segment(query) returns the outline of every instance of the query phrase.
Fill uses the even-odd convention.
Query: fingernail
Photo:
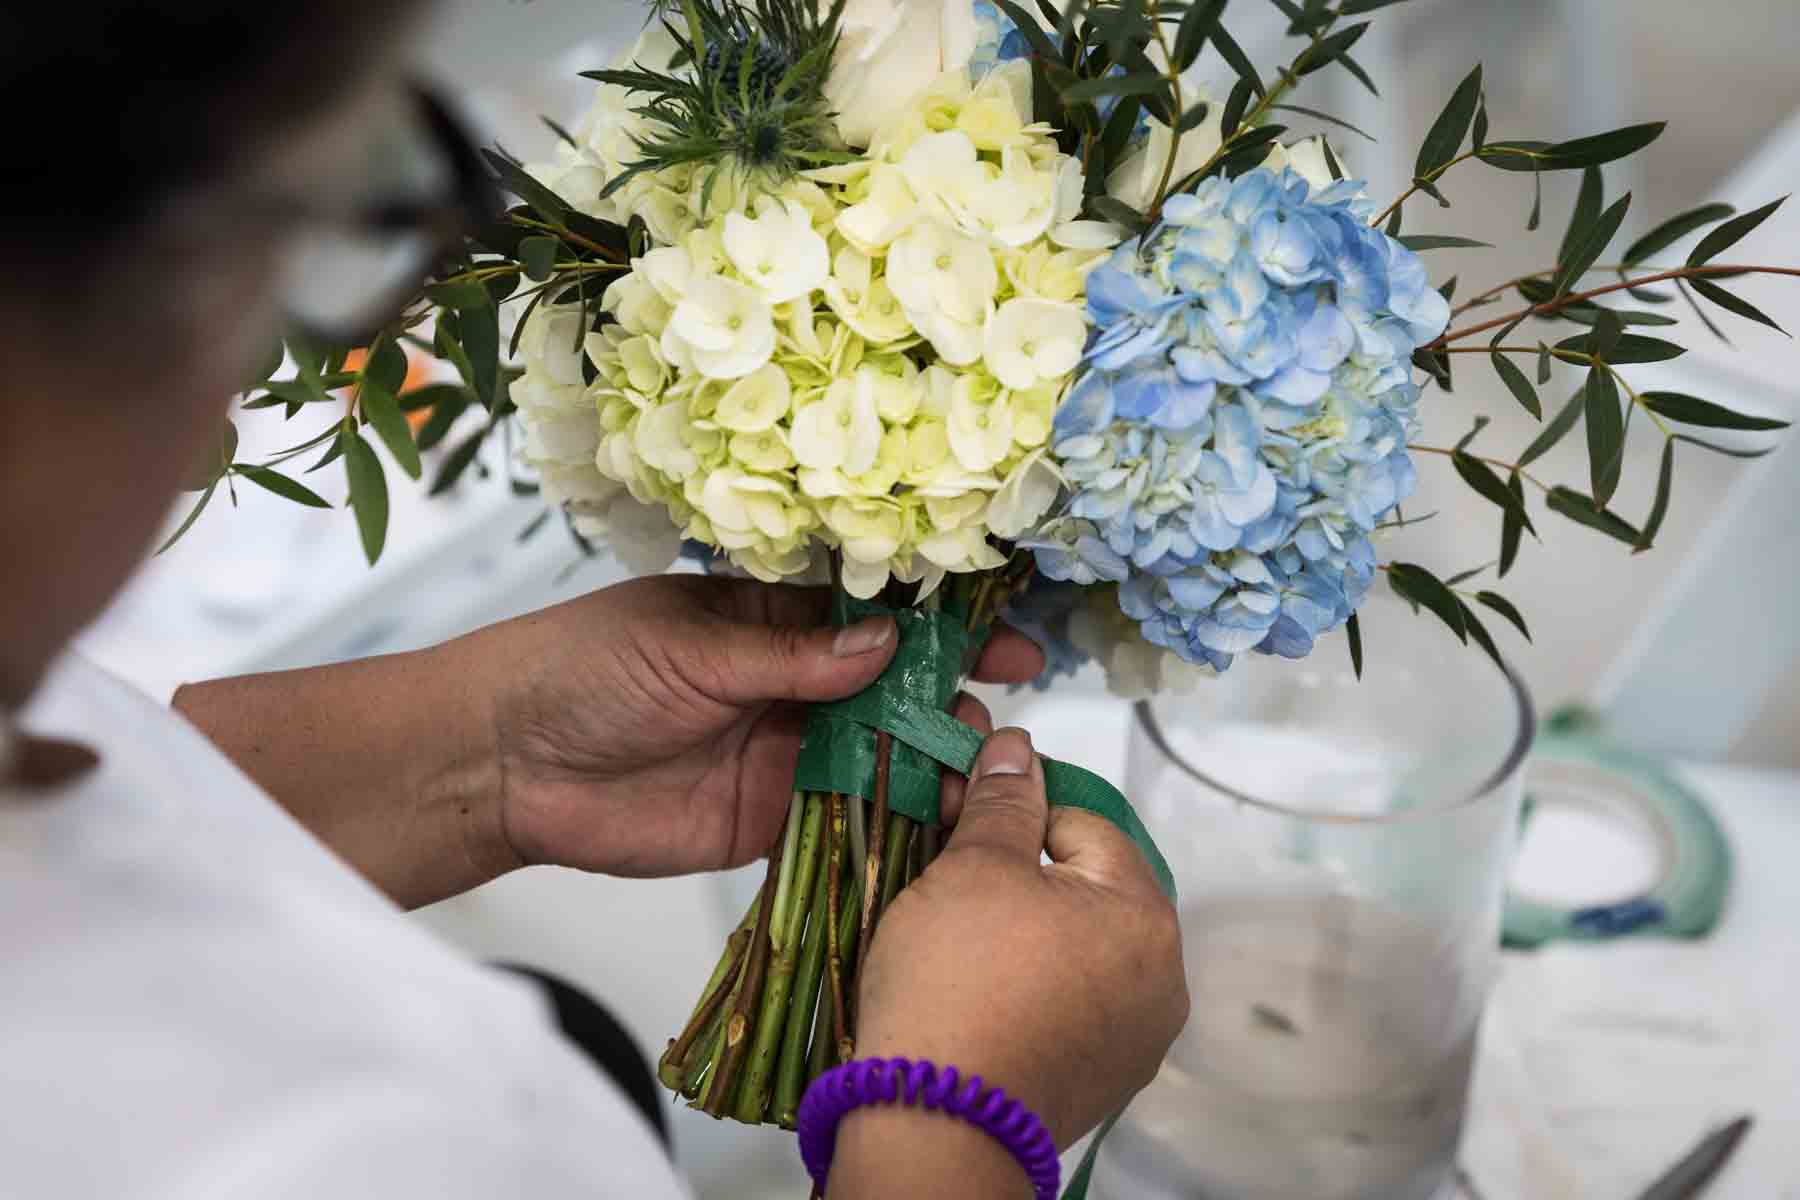
[[[994,775],[1024,775],[1029,773],[1033,754],[1032,744],[1028,733],[1021,729],[1007,728],[994,733],[985,742],[976,760],[973,779]]]
[[[885,617],[871,617],[841,630],[834,639],[833,654],[839,657],[855,657],[870,653],[886,645],[892,636],[894,628],[892,621]]]

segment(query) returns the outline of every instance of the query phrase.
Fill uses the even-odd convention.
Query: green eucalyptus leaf
[[[1619,482],[1624,448],[1624,424],[1617,385],[1610,371],[1603,366],[1597,365],[1589,371],[1585,387],[1585,422],[1587,430],[1589,466],[1593,498],[1602,508],[1606,505]]]
[[[1502,353],[1496,351],[1491,354],[1493,365],[1497,373],[1521,405],[1536,419],[1542,421],[1542,407],[1535,389],[1526,375]]]
[[[439,306],[458,312],[492,306],[492,299],[480,283],[469,281],[430,285],[425,290],[426,297]]]
[[[1504,597],[1491,591],[1481,591],[1475,596],[1478,602],[1498,613],[1518,629],[1521,634],[1528,642],[1532,640],[1527,624],[1517,608]]]
[[[469,395],[467,389],[461,385],[449,383],[432,383],[403,393],[396,399],[402,411],[408,412],[435,407],[448,397],[458,396],[466,399]]]
[[[1497,666],[1505,670],[1507,665],[1491,635],[1474,610],[1459,597],[1458,603],[1463,621],[1469,635]]]
[[[215,438],[211,440],[189,471],[182,485],[182,491],[207,491],[226,474],[234,461],[239,442],[239,436],[234,423],[227,419],[221,426]]]
[[[1772,446],[1758,449],[1742,449],[1727,447],[1685,434],[1674,434],[1673,440],[1694,445],[1715,453],[1738,459],[1754,459],[1763,457],[1773,452],[1776,447]]]
[[[1542,210],[1542,172],[1534,169],[1533,174],[1534,202],[1528,216],[1526,227],[1527,231],[1535,231],[1540,227]]]
[[[1549,382],[1552,376],[1553,364],[1553,357],[1549,347],[1544,342],[1539,342],[1537,360],[1537,382],[1540,386]]]
[[[352,507],[366,558],[371,565],[378,560],[384,547],[389,515],[388,495],[384,472],[379,459],[366,441],[352,433],[346,432],[341,435]]]
[[[341,458],[345,452],[348,438],[341,427],[334,427],[331,431],[331,440],[324,454],[310,467],[304,473],[310,474],[322,469]]]
[[[1476,577],[1493,565],[1492,563],[1485,563],[1450,576],[1444,581],[1448,587],[1454,588]]]
[[[1488,464],[1459,449],[1452,456],[1453,465],[1465,482],[1481,496],[1522,522],[1524,527],[1535,535],[1535,531],[1521,497],[1516,496],[1491,468]]]
[[[281,369],[286,357],[286,351],[282,342],[276,340],[255,368],[246,391],[252,390],[267,380]]]
[[[1527,466],[1552,448],[1567,434],[1582,417],[1585,406],[1586,386],[1576,391],[1573,397],[1543,429],[1521,455],[1518,464],[1520,468]]]
[[[1755,229],[1784,204],[1786,196],[1758,209],[1735,217],[1714,229],[1697,245],[1687,260],[1687,266],[1705,265],[1720,253],[1734,245]]]
[[[1346,16],[1367,13],[1396,4],[1406,2],[1406,0],[1345,0],[1339,7],[1339,13]]]
[[[1560,263],[1567,262],[1577,248],[1579,238],[1599,217],[1604,207],[1604,193],[1603,176],[1599,167],[1584,168],[1582,182],[1571,221],[1558,252],[1556,261]]]
[[[1601,532],[1628,545],[1635,546],[1640,536],[1639,531],[1614,513],[1595,503],[1592,498],[1569,488],[1559,486],[1551,489],[1547,499],[1549,507],[1563,516]]]
[[[1359,127],[1345,120],[1319,110],[1289,103],[1270,104],[1270,109],[1297,113],[1343,129],[1362,137],[1371,142],[1378,142],[1376,138]]]
[[[291,501],[314,508],[329,508],[330,504],[304,485],[289,477],[265,467],[249,464],[240,464],[233,469],[235,474],[275,494]]]
[[[503,151],[483,149],[482,154],[496,174],[500,185],[536,210],[538,216],[553,226],[566,227],[565,218],[572,208],[552,190],[531,176],[521,164]]]
[[[387,446],[397,462],[410,478],[418,479],[422,473],[419,451],[413,439],[411,429],[393,393],[369,380],[365,380],[359,400],[362,413]]]
[[[1482,85],[1482,66],[1478,63],[1458,86],[1426,135],[1416,159],[1414,176],[1422,179],[1429,178],[1446,166],[1458,155],[1467,137],[1480,101]]]
[[[1652,508],[1634,548],[1634,553],[1642,553],[1652,548],[1670,504],[1675,441],[1672,437],[1665,440],[1659,471],[1657,486]]]
[[[1222,116],[1221,131],[1222,135],[1228,142],[1237,132],[1254,91],[1252,85],[1248,80],[1240,79],[1234,86],[1228,97]]]
[[[1363,664],[1363,651],[1359,615],[1353,612],[1346,622],[1346,633],[1354,674],[1359,680],[1362,676]]]
[[[1101,218],[1126,227],[1134,232],[1140,232],[1149,225],[1146,217],[1124,202],[1109,196],[1095,196],[1088,199],[1087,206],[1092,213]]]
[[[1616,365],[1626,365],[1665,361],[1679,357],[1687,351],[1681,345],[1645,335],[1626,333],[1620,337],[1606,360]],[[1553,350],[1567,355],[1592,355],[1592,334],[1582,333],[1559,342]]]
[[[996,6],[1004,12],[1028,43],[1034,54],[1042,58],[1054,60],[1058,57],[1056,46],[1043,28],[1043,24],[1012,0],[995,0]]]
[[[362,368],[363,381],[371,381],[393,393],[397,393],[404,384],[408,369],[408,362],[404,351],[396,340],[385,335],[375,340],[372,352]]]
[[[1160,96],[1167,100],[1168,80],[1162,76],[1148,75],[1110,75],[1100,78],[1079,80],[1061,92],[1061,97],[1065,103],[1071,105],[1088,102],[1106,96]]]
[[[1459,600],[1450,589],[1425,568],[1410,563],[1393,563],[1388,572],[1390,587],[1403,597],[1430,610],[1448,625],[1460,640],[1467,643],[1468,635]]]
[[[215,479],[202,493],[183,521],[155,551],[154,555],[160,555],[167,551],[191,529],[216,492],[219,480]]]
[[[1379,98],[1380,92],[1369,73],[1347,52],[1339,55],[1338,60],[1345,69],[1349,73],[1368,91]]]
[[[547,236],[534,236],[521,239],[518,250],[519,259],[527,277],[535,282],[546,282],[553,274],[555,260],[561,243],[555,238]]]
[[[1519,472],[1515,469],[1508,478],[1508,488],[1517,502],[1517,509],[1508,509],[1503,518],[1501,548],[1498,571],[1502,579],[1509,572],[1516,559],[1524,527],[1524,521],[1519,514],[1524,511],[1525,501],[1522,480]]]
[[[1249,57],[1222,24],[1215,26],[1210,38],[1220,54],[1236,73],[1241,81],[1249,85],[1258,96],[1267,96],[1267,90]]]
[[[1786,331],[1775,321],[1751,303],[1702,277],[1694,277],[1686,280],[1698,294],[1730,312],[1778,331],[1787,336]]]
[[[1408,235],[1396,239],[1403,245],[1416,252],[1450,248],[1491,248],[1493,244],[1466,237],[1447,235]]]
[[[1473,124],[1471,141],[1474,149],[1479,150],[1486,144],[1489,130],[1489,117],[1484,94],[1478,107]]]
[[[1535,141],[1492,142],[1483,147],[1480,156],[1484,161],[1503,170],[1518,171],[1557,171],[1603,165],[1635,153],[1655,141],[1666,127],[1666,122],[1656,122],[1627,127],[1600,134],[1558,143]]]
[[[416,445],[420,451],[427,451],[434,448],[445,437],[459,417],[475,402],[472,395],[463,389],[452,389],[434,405],[428,418],[418,433]]]
[[[1180,22],[1174,45],[1173,58],[1177,72],[1186,72],[1198,58],[1208,37],[1217,27],[1228,0],[1194,0]]]
[[[1737,212],[1730,204],[1714,203],[1692,209],[1662,223],[1632,243],[1623,256],[1622,263],[1634,265],[1659,253],[1702,227],[1732,216]]]
[[[1647,409],[1659,415],[1684,424],[1715,428],[1756,431],[1769,431],[1789,428],[1790,422],[1746,415],[1690,395],[1669,391],[1654,390],[1641,393],[1639,399]]]
[[[1456,444],[1454,449],[1458,451],[1465,450],[1480,434],[1490,423],[1490,418],[1484,415],[1476,415],[1471,428]]]
[[[1570,230],[1573,248],[1568,256],[1560,261],[1553,287],[1556,294],[1560,296],[1569,293],[1594,264],[1617,233],[1629,209],[1632,197],[1627,194],[1578,231]]]
[[[485,439],[489,429],[485,428],[475,432],[456,445],[445,460],[433,482],[428,494],[435,496],[448,491],[458,480],[474,459]]]

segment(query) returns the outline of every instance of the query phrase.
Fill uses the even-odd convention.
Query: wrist
[[[902,1107],[882,1106],[859,1109],[847,1115],[839,1125],[827,1196],[831,1200],[898,1200],[920,1196],[961,1196],[976,1200],[1029,1200],[1034,1190],[1023,1168],[1003,1146],[986,1132],[957,1118],[942,1113]]]
[[[413,760],[411,792],[418,797],[421,814],[438,835],[431,840],[456,863],[471,888],[527,864],[510,837],[505,814],[506,778],[492,678],[464,655],[465,642],[457,641],[413,653],[420,691],[414,710],[422,720],[411,724],[420,751]]]

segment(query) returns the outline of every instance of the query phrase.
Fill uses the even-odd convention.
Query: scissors
[[[1638,1196],[1635,1200],[1694,1200],[1719,1173],[1736,1150],[1753,1123],[1752,1117],[1745,1115],[1710,1133]],[[1459,1167],[1456,1173],[1456,1182],[1465,1194],[1475,1200],[1484,1200],[1474,1181],[1465,1169]]]

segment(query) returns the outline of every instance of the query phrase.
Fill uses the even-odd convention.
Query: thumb
[[[729,622],[713,637],[709,654],[720,684],[720,698],[732,703],[749,704],[770,700],[825,701],[851,696],[874,681],[892,658],[897,645],[895,624],[890,617],[872,617],[843,628]]]
[[[1025,731],[1012,727],[998,731],[986,740],[972,770],[949,846],[957,849],[976,846],[1037,863],[1045,845],[1048,810],[1042,766]]]

